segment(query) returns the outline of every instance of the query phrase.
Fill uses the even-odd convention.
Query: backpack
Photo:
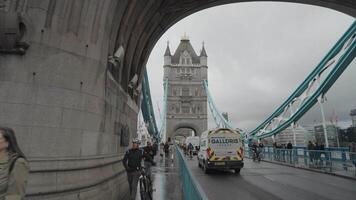
[[[22,157],[18,155],[13,155],[11,156],[10,154],[9,158],[10,156],[9,161],[9,173],[11,173],[15,165],[16,161],[20,158]]]

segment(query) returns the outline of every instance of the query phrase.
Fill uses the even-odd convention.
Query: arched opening
[[[115,22],[114,31],[117,33],[111,35],[111,40],[114,41],[115,45],[110,45],[109,54],[112,54],[121,45],[123,45],[126,52],[120,80],[126,91],[130,80],[137,74],[142,81],[143,69],[154,46],[164,32],[177,22],[190,15],[197,12],[211,7],[233,3],[241,2],[241,0],[219,0],[197,1],[192,0],[190,1],[173,1],[157,2],[149,4],[139,1],[127,3],[118,2],[116,7],[112,6]],[[356,16],[356,6],[354,2],[331,2],[327,0],[298,0],[292,2],[294,3],[306,4],[329,8],[346,14],[352,16]],[[291,2],[290,0],[282,1],[281,0],[277,2]],[[130,26],[126,26],[127,22],[131,22]]]
[[[186,143],[186,139],[189,137],[192,137],[197,136],[196,131],[192,128],[184,127],[186,128],[178,128],[173,135],[173,140],[174,138],[175,143],[182,145]]]
[[[290,94],[321,59],[338,38],[348,27],[354,19],[346,15],[332,11],[332,10],[314,6],[308,6],[299,4],[279,3],[282,10],[290,14],[278,15],[279,17],[286,16],[285,21],[294,22],[289,24],[283,23],[279,26],[277,21],[268,20],[275,14],[266,15],[269,13],[275,13],[269,4],[265,3],[253,3],[254,7],[259,5],[270,12],[258,13],[257,10],[251,11],[256,16],[265,16],[263,21],[264,27],[252,34],[251,37],[246,40],[248,33],[243,30],[249,29],[253,29],[255,20],[247,17],[252,15],[246,15],[245,19],[249,19],[245,25],[241,26],[239,32],[247,42],[244,42],[225,33],[231,32],[229,28],[222,29],[223,26],[228,26],[222,22],[224,21],[196,19],[186,25],[186,27],[190,27],[198,26],[203,30],[190,39],[196,49],[201,48],[201,41],[205,40],[209,61],[214,58],[214,65],[209,64],[209,69],[214,71],[209,73],[210,78],[215,77],[213,81],[209,82],[209,87],[215,85],[215,95],[218,87],[221,89],[215,97],[226,96],[222,100],[220,99],[217,105],[225,111],[235,112],[234,104],[244,104],[240,108],[245,107],[244,114],[237,115],[229,113],[231,120],[241,122],[241,118],[246,118],[241,127],[252,129],[278,106],[282,100],[287,98]],[[157,57],[162,64],[163,62],[163,56],[164,50],[167,46],[166,41],[170,39],[170,48],[173,52],[179,43],[179,40],[185,31],[189,34],[188,30],[184,29],[183,23],[179,22],[177,24],[180,28],[171,27],[179,34],[173,34],[171,30],[167,31],[158,42],[152,53],[157,53]],[[332,33],[336,23],[332,26],[319,24],[312,28],[313,24],[313,20],[306,14],[304,19],[299,19],[294,17],[307,13],[311,13],[312,10],[316,11],[313,15],[318,16],[320,10],[320,16],[333,20],[341,19],[345,26],[335,29],[339,32]],[[163,65],[148,61],[147,67],[151,76],[155,76]],[[260,63],[249,64],[243,63],[244,68],[238,68],[238,61],[243,60],[239,57],[249,55],[250,60],[260,61]],[[212,35],[216,35],[215,39],[210,37],[210,45],[205,38],[197,38],[210,30],[207,28],[202,28],[205,24],[209,24],[214,30],[210,29]],[[233,90],[239,85],[250,85],[254,85],[254,91],[241,90]],[[205,10],[196,14],[205,13],[204,16],[212,15],[223,6]],[[226,57],[226,53],[235,52],[237,63],[225,62],[225,60],[232,60],[232,53]],[[251,3],[232,4],[224,7],[237,7],[241,5],[247,5]],[[235,18],[231,18],[228,24],[229,27],[234,26]],[[159,79],[162,75],[161,74],[151,78],[151,83]],[[247,80],[251,81],[239,82],[228,81],[236,79]],[[225,74],[213,69],[227,69]],[[245,104],[247,101],[255,103],[255,110],[253,106]],[[281,71],[283,75],[276,77],[272,75]],[[156,93],[153,91],[155,97],[161,97],[163,93]],[[214,123],[211,119],[209,128],[214,128]],[[281,90],[278,86],[286,86],[289,88]],[[233,64],[236,64],[234,69],[226,67]],[[189,18],[193,18],[193,15],[181,21],[187,22]],[[239,97],[233,97],[231,94],[239,93]],[[215,21],[217,21],[224,25],[216,26]],[[302,26],[307,20],[311,23],[308,25]],[[320,49],[316,50],[315,44],[319,44]],[[310,37],[299,37],[308,33]],[[304,60],[305,62],[298,64],[297,60]],[[293,71],[294,77],[287,76]],[[229,38],[231,42],[227,42],[223,38]],[[151,68],[155,68],[157,70],[150,73]],[[254,77],[252,73],[257,73],[258,77]],[[295,6],[289,11],[288,6]],[[217,43],[221,43],[216,51]],[[285,60],[284,64],[277,62]],[[249,100],[244,100],[247,94]],[[262,106],[267,109],[257,109]],[[273,90],[280,91],[272,94]],[[263,101],[265,105],[258,104]],[[214,56],[221,53],[220,57]],[[274,68],[277,64],[281,67]],[[272,47],[263,50],[267,46]],[[159,82],[156,88],[162,84]],[[272,30],[265,30],[269,27]],[[197,41],[191,39],[195,37]],[[304,74],[298,76],[297,73]],[[219,76],[224,77],[219,80]],[[252,114],[256,116],[254,120]],[[234,49],[230,47],[235,45]],[[282,52],[288,52],[286,55]],[[161,88],[157,89],[162,92]],[[286,34],[278,34],[282,32]],[[246,109],[250,109],[248,113]],[[348,115],[347,111],[344,115]],[[289,34],[287,29],[290,29]]]

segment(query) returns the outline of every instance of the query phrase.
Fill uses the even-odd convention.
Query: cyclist
[[[123,159],[123,165],[127,173],[128,182],[129,184],[130,194],[130,198],[131,200],[135,200],[137,191],[137,186],[139,178],[141,174],[141,167],[142,169],[141,163],[143,156],[142,152],[139,148],[140,141],[138,139],[134,139],[132,142],[132,148],[127,151]]]
[[[253,158],[254,162],[256,159],[259,160],[259,152],[260,154],[259,148],[255,142],[254,142],[251,148],[251,149],[253,153]]]

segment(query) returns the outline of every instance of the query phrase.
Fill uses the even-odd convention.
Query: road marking
[[[275,181],[276,180],[272,178],[267,176],[264,176],[265,178],[271,181]]]

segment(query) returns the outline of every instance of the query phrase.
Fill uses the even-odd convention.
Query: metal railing
[[[301,168],[305,168],[317,170],[324,172],[345,176],[352,177],[356,178],[356,153],[343,150],[308,150],[304,148],[282,149],[270,147],[264,147],[261,151],[261,156],[262,160],[275,162],[293,166]],[[244,156],[252,158],[253,153],[249,148]]]
[[[182,178],[184,199],[195,200],[208,200],[208,199],[205,193],[198,182],[192,174],[192,173],[189,168],[188,165],[187,161],[181,149],[176,145],[175,145],[178,163],[179,165],[179,171],[181,175]]]

